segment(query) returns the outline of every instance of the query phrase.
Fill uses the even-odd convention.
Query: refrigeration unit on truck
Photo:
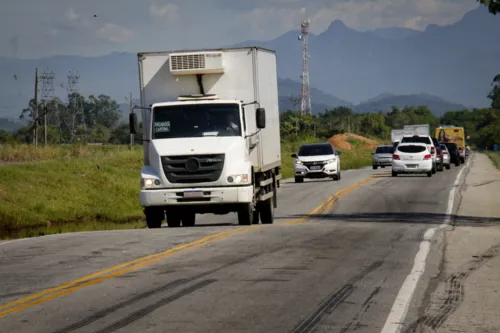
[[[275,51],[254,47],[205,50],[138,53],[141,106],[137,108],[142,110],[144,165],[141,170],[141,185],[139,196],[149,228],[160,228],[166,216],[168,227],[194,226],[196,214],[237,212],[239,224],[248,225],[257,223],[272,224],[274,217],[274,210],[277,206],[277,189],[281,175],[280,131],[276,60]],[[137,132],[137,115],[130,113],[130,129],[133,134]]]

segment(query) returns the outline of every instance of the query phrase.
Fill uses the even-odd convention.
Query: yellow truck
[[[465,142],[465,132],[463,127],[449,126],[441,126],[437,127],[435,132],[436,138],[440,143],[456,143],[459,151],[461,163],[465,162],[466,155]]]

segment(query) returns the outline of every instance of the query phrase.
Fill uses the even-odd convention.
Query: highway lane
[[[366,169],[344,172],[340,182],[318,180],[302,184],[286,183],[282,186],[275,225],[269,226],[238,227],[233,216],[204,217],[199,228],[118,231],[58,235],[0,244],[0,305],[0,332],[170,332],[313,332],[376,332],[382,329],[400,288],[411,269],[424,232],[432,224],[440,224],[447,207],[448,194],[459,170],[453,167],[430,178],[417,176],[390,178],[385,168],[380,171]],[[334,203],[325,205],[329,210],[306,220],[299,220],[338,190],[374,176],[380,177],[347,194]],[[113,272],[97,272],[109,267],[154,253],[160,254],[117,269]],[[73,280],[94,272],[101,274],[82,281]],[[25,299],[36,292],[46,292],[30,300]],[[418,216],[429,213],[434,217],[423,220]],[[5,306],[19,298],[23,303]],[[61,283],[72,282],[67,285],[56,289]],[[201,242],[183,245],[201,238]]]

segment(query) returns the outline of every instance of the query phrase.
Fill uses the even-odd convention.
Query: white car
[[[337,152],[332,144],[328,143],[318,143],[314,144],[305,144],[300,147],[298,154],[292,154],[291,156],[295,158],[294,167],[295,183],[302,183],[305,178],[325,178],[329,177],[337,181],[341,179],[340,158],[340,152]]]
[[[429,177],[431,177],[433,173],[434,164],[432,160],[432,156],[427,144],[423,143],[405,143],[401,142],[394,152],[392,162],[392,176],[395,177],[401,173],[425,173]]]
[[[432,157],[432,173],[435,174],[437,170],[437,165],[436,156],[437,158],[436,148],[437,148],[431,136],[429,135],[414,135],[412,136],[405,136],[401,139],[401,143],[422,143],[426,145]]]

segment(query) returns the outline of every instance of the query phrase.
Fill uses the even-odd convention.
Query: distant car
[[[446,169],[450,169],[451,165],[451,157],[449,152],[445,144],[440,144],[440,147],[443,163]]]
[[[434,138],[432,138],[434,145],[436,148],[436,167],[437,171],[443,171],[445,167],[441,148],[440,148],[441,146],[438,141]]]
[[[298,154],[294,154],[290,155],[295,159],[294,167],[295,183],[302,183],[305,178],[325,178],[329,177],[337,181],[341,179],[340,157],[341,153],[336,151],[334,147],[331,143],[318,143],[314,144],[305,144],[300,147]]]
[[[460,152],[459,154],[458,145],[455,143],[443,143],[447,148],[448,152],[450,155],[450,163],[454,163],[456,165],[454,166],[459,166],[461,163]]]
[[[416,142],[410,143],[405,143],[401,142],[398,146],[393,155],[392,166],[392,176],[395,177],[401,173],[425,173],[428,177],[432,177],[434,165],[432,159],[432,155],[426,143],[420,143]]]
[[[385,166],[391,166],[392,164],[392,155],[394,151],[394,147],[391,145],[382,145],[377,147],[374,153],[372,153],[372,161],[373,169],[375,170],[379,167],[385,168]]]
[[[432,157],[432,173],[435,174],[437,170],[436,157],[436,145],[430,135],[414,135],[412,136],[405,136],[401,139],[401,143],[422,143],[426,145]]]

